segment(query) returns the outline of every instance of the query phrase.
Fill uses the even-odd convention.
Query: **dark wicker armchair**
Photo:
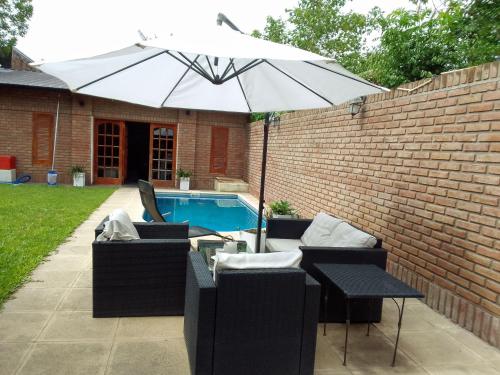
[[[315,349],[320,290],[320,285],[301,269],[275,269],[223,270],[218,273],[216,286],[201,253],[190,252],[188,256],[184,326],[184,333],[191,371],[193,375],[209,374],[224,375],[312,375],[314,370]]]
[[[183,315],[184,309],[187,254],[190,250],[190,243],[187,238],[188,224],[140,223],[133,223],[142,239],[129,241],[94,241],[92,245],[93,251],[93,317],[100,317],[145,316],[174,315]],[[103,231],[103,222],[95,230],[96,236]]]
[[[317,280],[321,282],[321,277],[319,272],[312,264],[317,263],[365,264],[373,264],[385,270],[386,269],[387,253],[382,247],[382,242],[379,238],[374,248],[348,248],[299,246],[303,253],[303,258],[300,266],[309,274]],[[269,219],[267,222],[267,238],[300,239],[309,225],[313,221],[309,219]],[[375,299],[370,302],[359,300],[352,300],[350,313],[351,317],[351,322],[379,322],[381,319],[383,299]],[[324,317],[324,308],[323,304],[324,290],[322,290],[320,314],[320,321],[345,323],[345,307],[344,298],[340,291],[331,288],[329,291],[328,310],[328,316]],[[324,289],[325,283],[322,283],[322,289]]]

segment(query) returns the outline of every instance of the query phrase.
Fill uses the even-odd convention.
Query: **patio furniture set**
[[[375,323],[381,321],[382,299],[390,297],[421,298],[421,294],[385,272],[387,253],[381,247],[381,241],[327,214],[318,214],[314,220],[296,219],[269,219],[267,225],[266,254],[247,254],[245,259],[283,257],[287,252],[300,255],[295,267],[291,265],[275,268],[271,265],[257,268],[250,263],[243,267],[222,266],[222,261],[213,268],[209,267],[213,250],[224,245],[224,240],[198,240],[198,251],[191,251],[188,223],[175,224],[162,222],[132,223],[140,238],[128,241],[93,241],[93,317],[151,316],[156,315],[183,315],[185,341],[192,374],[313,374],[318,322],[326,322],[346,322],[344,365],[346,362],[348,331],[350,323]],[[335,229],[339,228],[337,243],[327,246]],[[95,231],[96,239],[105,229],[106,217]],[[404,299],[398,322],[398,338],[404,307]],[[239,241],[237,249],[241,252],[245,250],[245,242]],[[239,254],[226,254],[226,259],[231,259]],[[342,240],[342,233],[345,229],[348,237]],[[397,345],[396,341],[393,364],[395,360]],[[348,241],[355,246],[347,247]]]

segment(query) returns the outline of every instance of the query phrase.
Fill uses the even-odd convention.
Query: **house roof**
[[[62,81],[55,77],[45,73],[28,71],[19,71],[0,68],[0,86],[6,85],[7,86],[20,86],[25,87],[46,88],[64,90],[68,90],[68,86]]]

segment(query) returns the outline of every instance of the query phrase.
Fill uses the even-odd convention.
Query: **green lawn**
[[[8,185],[0,185],[0,306],[5,300],[26,278],[35,267],[53,250],[108,197],[112,194],[115,188],[99,187],[76,188],[68,186],[50,187],[46,185],[27,184],[18,186]]]

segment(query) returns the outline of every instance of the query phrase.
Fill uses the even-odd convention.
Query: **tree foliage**
[[[23,36],[26,34],[28,27],[28,21],[31,17],[33,12],[32,0],[0,0],[0,47],[12,47],[16,42],[18,37]]]
[[[389,87],[435,75],[445,71],[493,61],[500,52],[499,46],[500,4],[497,0],[445,0],[440,8],[436,8],[425,0],[413,0],[416,9],[398,9],[386,15],[378,8],[373,8],[367,15],[343,11],[347,0],[300,0],[297,7],[287,11],[287,20],[268,17],[266,27],[262,33],[256,32],[255,35],[269,40],[292,45],[333,58],[348,69],[370,80]],[[367,42],[374,33],[381,36],[371,45]]]

